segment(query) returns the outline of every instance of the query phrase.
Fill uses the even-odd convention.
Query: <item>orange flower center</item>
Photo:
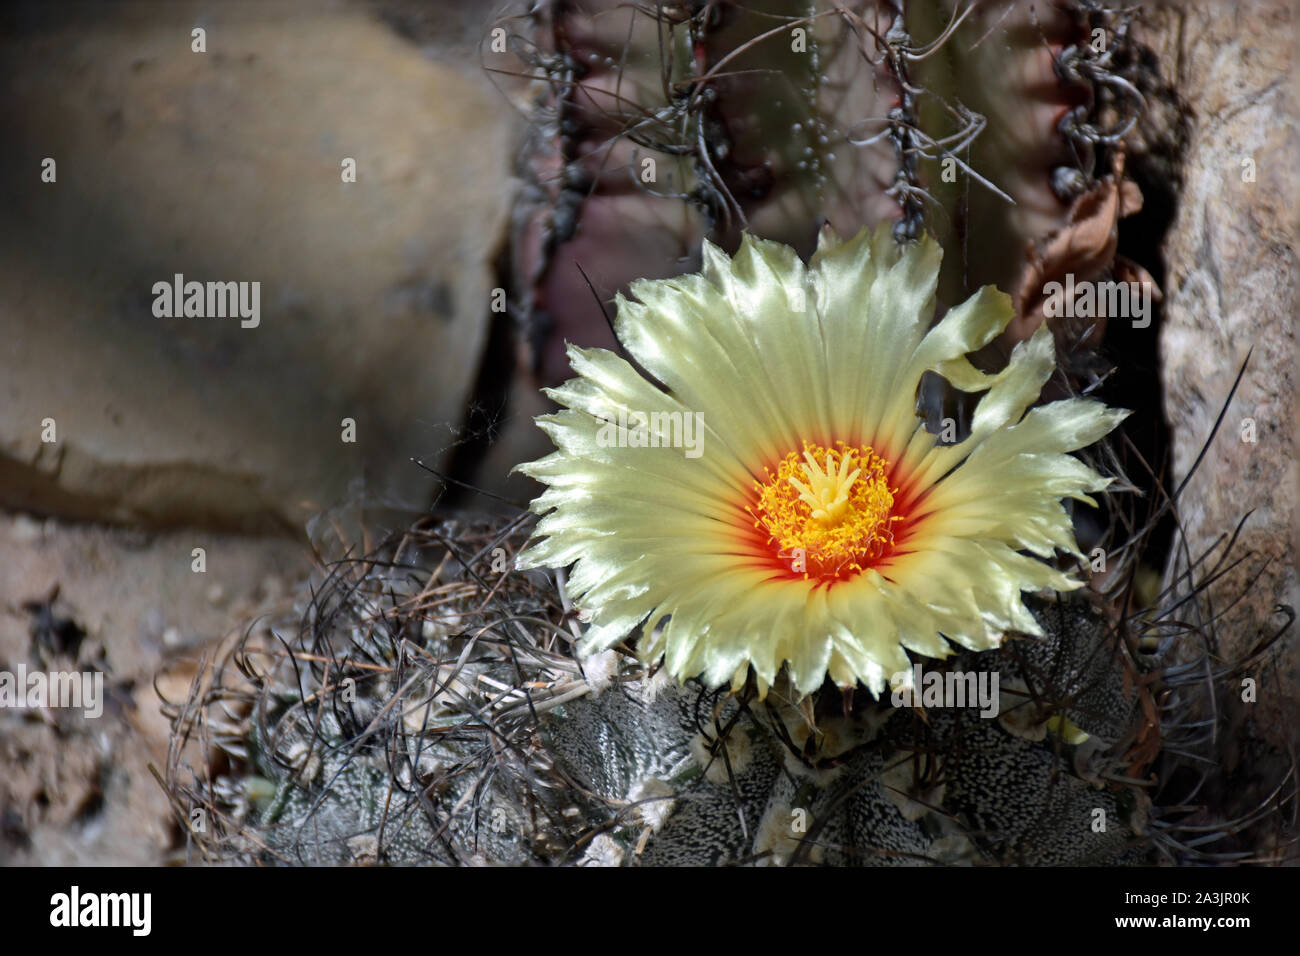
[[[768,544],[791,570],[805,577],[840,578],[850,576],[876,563],[894,547],[893,524],[902,519],[893,513],[895,489],[889,489],[887,478],[891,465],[867,446],[851,447],[838,440],[833,449],[805,441],[802,452],[790,452],[780,463],[775,474],[766,467],[767,481],[754,481],[758,500],[748,509],[757,530],[767,535]]]

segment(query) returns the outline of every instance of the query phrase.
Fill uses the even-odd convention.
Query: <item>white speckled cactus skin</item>
[[[258,840],[286,862],[341,864],[356,862],[382,842],[382,861],[395,864],[464,862],[609,865],[824,864],[828,865],[1051,864],[1095,865],[1149,862],[1154,851],[1143,835],[1151,808],[1141,788],[1112,778],[1122,776],[1141,717],[1140,698],[1110,652],[1105,625],[1080,603],[1050,603],[1036,609],[1050,640],[1014,642],[1003,650],[959,656],[943,668],[1000,673],[1002,714],[988,719],[969,709],[930,709],[922,721],[910,710],[877,703],[848,718],[822,719],[817,736],[799,733],[798,719],[771,700],[761,705],[657,677],[623,681],[560,706],[543,716],[534,743],[575,788],[566,792],[539,788],[530,794],[503,774],[484,792],[471,794],[476,778],[468,774],[432,795],[427,809],[409,794],[395,793],[382,747],[353,750],[332,717],[324,721],[321,765],[305,775],[263,756],[259,771],[277,785],[253,827]],[[475,747],[438,743],[420,750],[424,770],[472,758]],[[1088,740],[1069,744],[1051,717],[1061,715]],[[1024,691],[1032,684],[1043,702],[1041,710]],[[508,677],[508,668],[490,668],[487,673]],[[1104,812],[1105,828],[1096,828],[1097,811]],[[1047,704],[1047,693],[1069,705]]]
[[[465,572],[438,557],[437,542],[463,542],[465,555],[494,540],[517,550],[523,536],[454,524],[408,534],[400,565],[387,564],[382,550],[363,578],[335,578],[308,609],[307,625],[288,645],[299,660],[245,646],[235,652],[257,676],[251,698],[244,679],[215,678],[213,699],[222,715],[231,689],[254,702],[239,733],[222,716],[220,747],[244,760],[242,776],[224,777],[200,799],[227,822],[212,835],[211,856],[275,864],[452,864],[715,865],[727,863],[859,865],[1142,863],[1154,857],[1146,823],[1152,811],[1141,783],[1156,752],[1147,747],[1153,703],[1142,669],[1156,666],[1124,655],[1114,629],[1081,600],[1037,601],[1031,606],[1048,639],[1011,638],[998,650],[927,662],[927,670],[997,674],[996,716],[968,707],[927,707],[924,712],[859,691],[848,700],[831,688],[794,706],[777,686],[762,701],[679,683],[615,651],[580,667],[564,638],[563,607],[552,582],[538,572],[510,572],[494,586],[487,559]],[[430,611],[401,614],[440,594]]]
[[[879,704],[849,719],[831,718],[820,723],[821,739],[805,740],[806,753],[796,754],[782,732],[797,731],[797,721],[775,707],[749,702],[741,713],[735,699],[708,695],[696,686],[666,685],[649,699],[643,681],[575,702],[547,722],[542,736],[549,750],[583,784],[618,808],[650,779],[666,784],[673,794],[672,811],[636,852],[645,827],[635,814],[615,813],[611,836],[625,851],[623,863],[649,865],[716,865],[741,861],[841,865],[929,865],[942,863],[1094,864],[1144,861],[1152,851],[1141,837],[1148,808],[1139,788],[1099,783],[1123,762],[1122,746],[1138,719],[1137,695],[1125,695],[1121,670],[1104,648],[1106,628],[1080,604],[1050,604],[1038,612],[1051,638],[1046,642],[1019,642],[1006,650],[964,655],[943,666],[964,671],[995,670],[1001,674],[1007,711],[995,720],[960,709],[929,711],[927,726],[909,710]],[[1035,705],[1006,689],[1023,685],[1028,682],[1071,698],[1065,717],[1089,736],[1077,747],[1045,729],[1049,717],[1030,714]],[[717,741],[742,736],[746,745],[728,748],[725,764]],[[1100,833],[1091,825],[1097,809],[1104,810],[1109,825]]]
[[[1175,764],[1162,755],[1163,741],[1190,752],[1203,746],[1204,727],[1180,725],[1182,713],[1216,685],[1204,679],[1209,659],[1177,664],[1165,652],[1141,651],[1087,600],[1040,597],[1030,603],[1045,639],[1010,635],[1000,648],[924,663],[930,673],[997,675],[996,708],[960,706],[957,700],[911,702],[828,687],[796,704],[776,685],[760,701],[750,688],[733,695],[645,670],[633,655],[614,650],[583,667],[571,654],[581,628],[568,614],[556,580],[541,572],[493,571],[492,547],[518,552],[526,531],[492,522],[417,525],[358,566],[345,561],[307,605],[299,634],[265,648],[248,636],[213,673],[182,724],[209,719],[207,737],[232,763],[210,785],[174,751],[167,778],[178,812],[208,807],[214,827],[196,838],[208,859],[276,865],[1028,865],[1136,865],[1193,859],[1176,841],[1179,823],[1150,797]]]

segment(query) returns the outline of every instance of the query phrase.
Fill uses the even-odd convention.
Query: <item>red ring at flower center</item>
[[[894,510],[897,489],[888,488],[889,462],[874,453],[869,446],[852,447],[838,440],[833,448],[806,441],[801,452],[791,452],[784,457],[775,472],[765,467],[767,479],[754,482],[756,497],[747,510],[754,520],[754,526],[785,570],[804,578],[840,579],[850,577],[875,564],[891,552],[894,544],[894,524],[902,519]]]

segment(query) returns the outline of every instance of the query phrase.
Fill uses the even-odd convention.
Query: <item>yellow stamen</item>
[[[891,464],[875,454],[869,446],[850,448],[840,440],[833,449],[805,441],[803,451],[787,453],[774,475],[768,468],[766,481],[756,481],[757,502],[749,511],[755,518],[755,527],[765,532],[780,556],[806,576],[837,577],[863,570],[887,552],[893,545],[893,523],[901,519],[892,513],[894,499],[886,478]]]

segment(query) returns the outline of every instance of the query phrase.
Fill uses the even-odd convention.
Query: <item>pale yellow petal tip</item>
[[[1062,738],[1064,742],[1072,746],[1077,746],[1090,739],[1090,734],[1078,727],[1065,714],[1058,714],[1046,720],[1046,727],[1048,731]]]
[[[846,240],[828,221],[818,231],[817,246],[809,264],[815,267],[830,265],[839,260],[851,261],[864,256],[878,266],[891,266],[904,252],[904,248],[895,243],[892,236],[892,222],[883,222],[875,226],[864,226]]]
[[[625,361],[607,350],[566,347],[578,378],[546,393],[568,408],[537,420],[558,447],[554,455],[513,468],[549,486],[531,505],[543,516],[517,567],[572,565],[570,596],[590,626],[579,650],[593,654],[628,639],[644,664],[662,664],[674,678],[763,695],[779,680],[808,695],[830,680],[843,687],[861,684],[880,697],[910,653],[940,659],[957,647],[980,651],[999,646],[1005,629],[1042,635],[1021,597],[1042,587],[1083,587],[1047,562],[1065,551],[1081,558],[1063,501],[1103,489],[1109,482],[1066,453],[1100,439],[1131,413],[1086,398],[1036,405],[1042,383],[1055,366],[1053,337],[1045,325],[1017,346],[1004,372],[982,373],[967,357],[1002,331],[1015,313],[1010,296],[988,285],[931,327],[934,284],[943,251],[931,237],[899,245],[884,222],[847,240],[824,226],[809,269],[784,245],[745,235],[735,258],[706,241],[699,275],[633,282],[634,301],[618,295],[616,329],[631,353],[673,391],[668,396]],[[603,408],[634,408],[634,401],[665,402],[703,416],[712,444],[694,460],[673,449],[611,446],[598,431],[597,413]],[[914,386],[926,368],[981,396],[970,438],[948,447],[919,438]],[[807,287],[820,297],[806,321],[795,314],[791,289]],[[775,387],[804,396],[799,402],[769,400]]]
[[[544,558],[539,560],[534,557],[530,550],[526,549],[517,555],[513,564],[514,570],[524,571],[533,570],[547,566]]]
[[[841,246],[844,241],[830,223],[826,221],[818,231],[817,246],[814,258],[825,256]],[[859,239],[866,230],[865,226],[859,233]]]

